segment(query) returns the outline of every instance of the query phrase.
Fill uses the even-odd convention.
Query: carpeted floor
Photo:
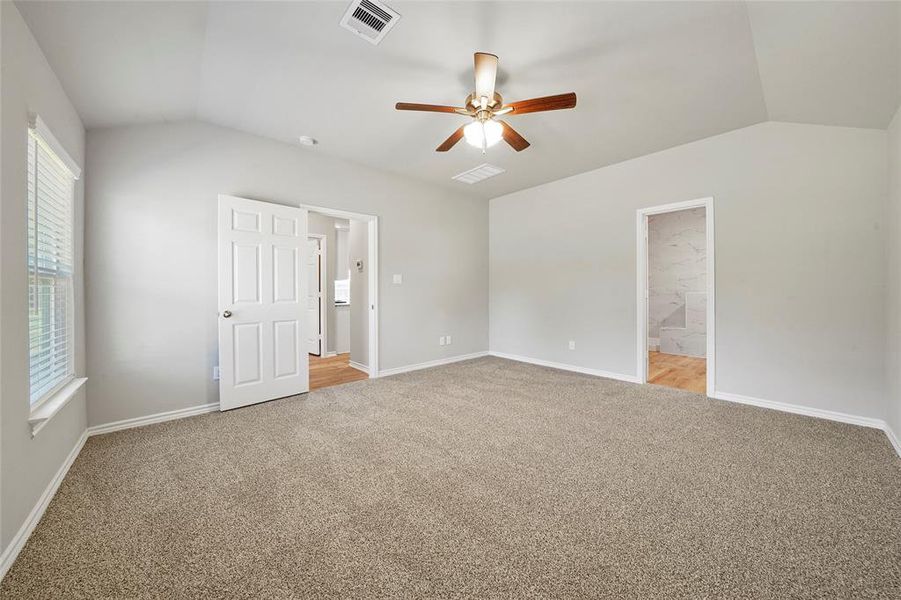
[[[653,386],[640,386],[489,358],[320,390],[301,397],[90,438],[0,589],[3,598],[373,598],[377,597],[580,598],[901,598],[901,461],[880,431],[706,399],[701,395]]]

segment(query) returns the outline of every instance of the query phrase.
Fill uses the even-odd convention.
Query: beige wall
[[[378,215],[380,231],[380,368],[387,369],[455,355],[487,350],[487,207],[486,202],[328,157],[313,149],[290,145],[197,121],[93,130],[88,133],[86,196],[86,274],[88,317],[89,422],[93,425],[218,401],[218,386],[210,374],[217,362],[216,279],[216,200],[220,193],[290,205],[305,204]],[[453,347],[439,347],[438,336],[455,334]],[[404,285],[391,285],[391,273],[404,273]]]
[[[327,348],[323,348],[323,352],[335,351],[336,331],[336,319],[334,301],[334,284],[337,261],[337,232],[335,228],[335,219],[315,212],[310,212],[308,216],[308,233],[325,235],[324,243],[326,248],[326,262],[325,266],[326,272],[326,340]]]
[[[890,181],[888,206],[886,222],[887,241],[886,310],[886,351],[887,401],[886,420],[896,435],[901,439],[901,108],[899,108],[888,131],[888,160]]]
[[[38,113],[73,159],[83,166],[85,135],[81,121],[13,3],[0,1],[2,74],[0,108],[0,258],[3,264],[0,273],[0,449],[0,551],[5,550],[48,485],[85,430],[86,424],[85,393],[83,389],[32,439],[29,424],[29,382],[26,250],[26,145],[28,112]],[[75,300],[75,369],[82,376],[85,371],[83,286],[77,274]],[[82,267],[83,183],[78,181],[75,189],[76,217],[76,270]]]
[[[369,367],[369,309],[368,277],[371,267],[368,254],[368,223],[351,219],[348,237],[349,260],[350,266],[350,360],[361,365]],[[363,271],[358,270],[355,265],[358,259],[363,260]]]
[[[490,200],[490,348],[495,351],[634,376],[636,372],[636,209],[709,196],[715,197],[716,355],[717,391],[876,418],[884,418],[884,209],[887,192],[886,135],[885,131],[779,123],[764,123]],[[576,340],[576,351],[567,350],[567,340]]]

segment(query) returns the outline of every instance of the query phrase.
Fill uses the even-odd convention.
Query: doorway
[[[315,298],[311,295],[307,302],[311,313],[307,316],[311,323],[315,320],[314,309],[321,334],[318,340],[310,339],[309,356],[310,390],[333,386],[377,376],[377,335],[375,310],[377,289],[376,217],[317,207],[304,207],[309,209],[307,232],[310,240],[314,240],[319,250],[319,273],[316,284],[321,291]],[[314,277],[310,275],[311,286]]]
[[[306,305],[307,337],[307,351],[309,355],[322,356],[327,346],[326,310],[326,284],[327,244],[325,235],[308,233],[307,238],[307,251],[305,259],[307,263],[307,294]]]
[[[637,210],[637,235],[638,375],[641,383],[651,383],[713,395],[715,370],[715,314],[713,198],[695,200]]]

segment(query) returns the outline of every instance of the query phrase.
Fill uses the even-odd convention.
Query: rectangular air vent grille
[[[378,44],[400,18],[400,14],[377,0],[354,0],[348,8],[341,21],[340,25],[373,44]]]
[[[503,168],[485,163],[467,171],[461,173],[452,177],[452,179],[469,184],[474,184],[505,172]]]

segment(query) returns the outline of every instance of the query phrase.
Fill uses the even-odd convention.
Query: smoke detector
[[[354,0],[350,5],[341,20],[340,25],[344,28],[349,30],[374,45],[378,44],[402,16],[391,8],[378,0]]]

